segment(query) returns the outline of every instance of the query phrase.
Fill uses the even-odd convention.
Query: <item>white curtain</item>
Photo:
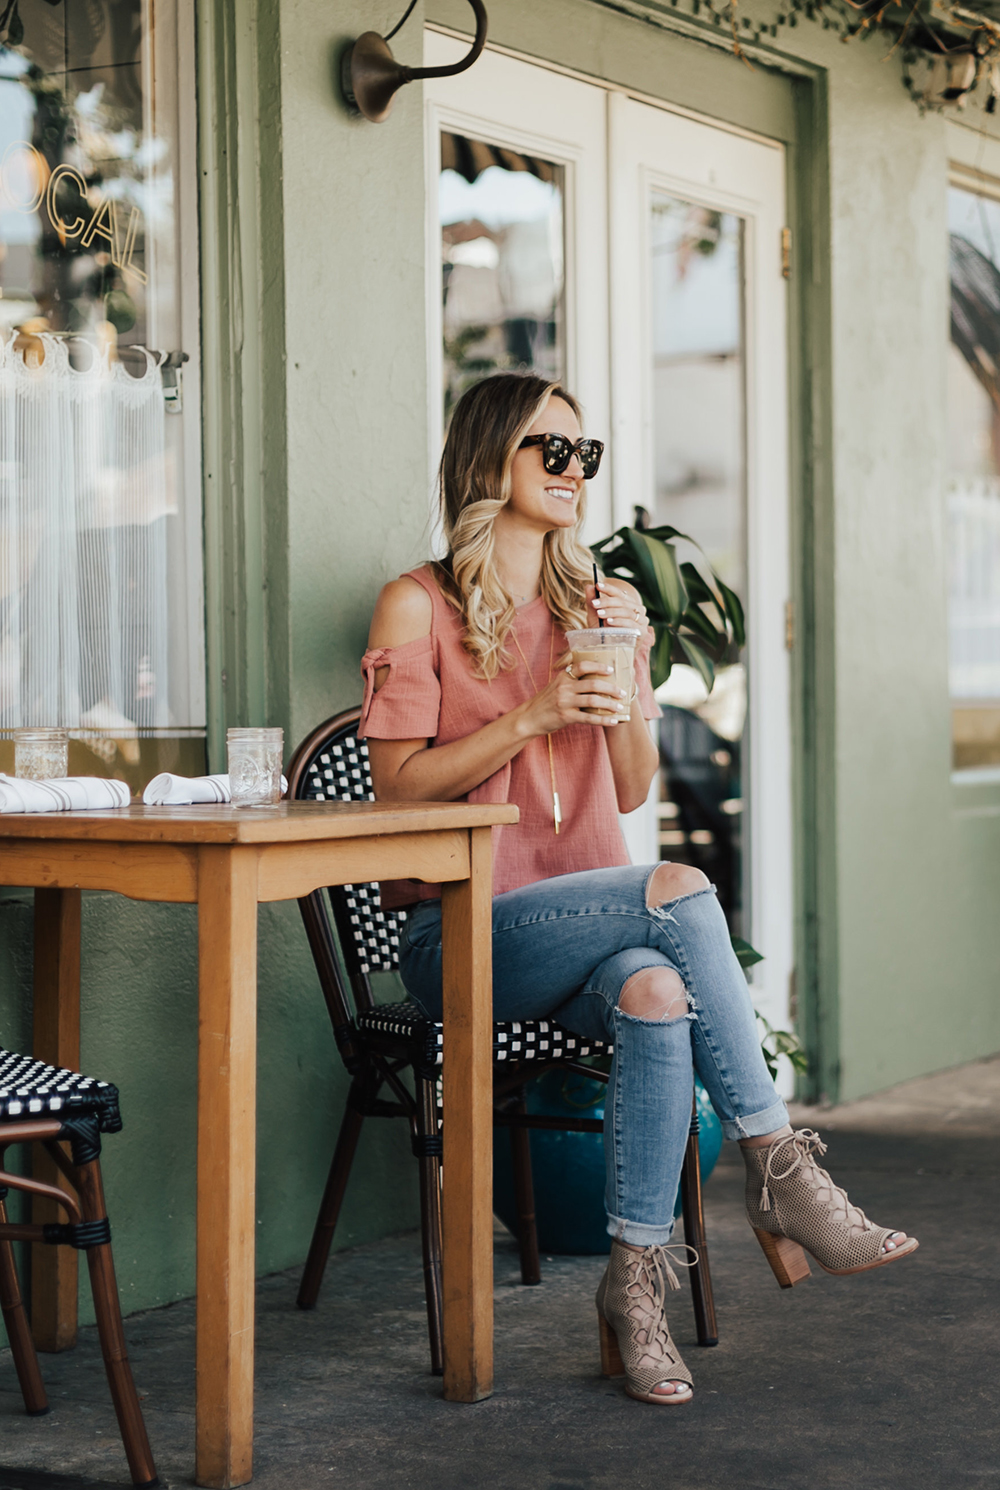
[[[164,442],[164,405],[158,361],[147,352],[141,377],[91,345],[43,334],[29,338],[20,352],[12,341],[0,346],[0,727],[58,725],[69,727],[163,727],[169,724],[167,522],[177,508]]]

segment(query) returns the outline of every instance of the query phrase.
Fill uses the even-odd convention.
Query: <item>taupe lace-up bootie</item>
[[[840,1275],[858,1273],[878,1267],[914,1252],[919,1245],[915,1237],[886,1252],[885,1240],[901,1233],[875,1226],[816,1162],[815,1154],[826,1154],[826,1146],[814,1130],[804,1129],[776,1138],[768,1147],[742,1147],[746,1170],[746,1204],[748,1219],[780,1286],[788,1289],[811,1274],[804,1248],[826,1272]]]
[[[638,1400],[664,1405],[680,1405],[692,1401],[692,1378],[670,1336],[664,1309],[666,1290],[680,1288],[666,1248],[651,1245],[640,1253],[613,1241],[609,1264],[597,1292],[603,1375],[610,1377],[625,1375],[627,1393]],[[655,1393],[654,1387],[665,1382],[685,1383],[687,1388],[670,1394]],[[680,1266],[690,1266],[694,1263],[674,1257]]]

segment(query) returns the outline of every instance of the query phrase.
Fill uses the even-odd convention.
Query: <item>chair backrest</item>
[[[341,968],[324,893],[319,891],[298,901],[342,1053],[348,1059],[343,1041],[348,1035],[352,1003],[356,1011],[369,1010],[374,1004],[369,973],[397,969],[399,936],[406,914],[382,910],[377,883],[331,887],[326,893],[339,940],[343,964]],[[316,728],[298,747],[288,769],[289,797],[297,800],[374,801],[366,743],[356,736],[361,709],[355,708],[333,717]]]

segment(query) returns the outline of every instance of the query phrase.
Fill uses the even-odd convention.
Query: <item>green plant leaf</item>
[[[715,627],[717,645],[723,646],[729,642],[728,619],[722,598],[715,592],[694,563],[687,561],[681,565],[681,571],[693,603],[697,608],[710,605],[717,619],[714,623],[704,610],[701,612],[710,625]],[[687,614],[691,614],[691,606]]]
[[[762,1052],[773,1080],[776,1076],[778,1061],[781,1056],[786,1056],[798,1074],[805,1074],[809,1069],[809,1057],[794,1032],[775,1029],[760,1011],[755,1011],[758,1023],[762,1025],[765,1032],[761,1042]]]
[[[669,542],[677,538],[692,542],[686,535],[669,525],[662,525],[643,530],[648,537],[657,539],[664,542]]]
[[[728,634],[716,625],[699,605],[689,605],[684,614],[681,624],[695,633],[714,651],[722,651],[728,641]]]
[[[733,637],[737,646],[742,648],[745,644],[745,621],[743,608],[738,596],[732,590],[716,577],[717,581],[733,631]]]
[[[692,601],[699,603],[712,601],[718,604],[718,598],[710,588],[700,571],[692,561],[688,560],[683,562],[680,567],[686,583]]]
[[[678,634],[676,640],[690,663],[700,674],[708,692],[711,693],[714,683],[715,672],[713,662],[693,639]]]
[[[635,555],[637,566],[645,579],[644,596],[651,595],[658,601],[658,608],[662,610],[672,623],[677,624],[688,605],[688,595],[679,567],[675,550],[669,545],[635,530],[628,530],[627,541]]]
[[[608,536],[598,541],[591,545],[591,552],[597,559],[602,559],[607,552],[615,543],[620,542],[620,529]]]
[[[650,669],[652,685],[655,691],[669,678],[673,663],[673,636],[666,626],[656,628],[657,634],[650,655]]]
[[[731,943],[741,967],[747,969],[764,960],[763,954],[759,953],[749,942],[742,938],[730,936]]]

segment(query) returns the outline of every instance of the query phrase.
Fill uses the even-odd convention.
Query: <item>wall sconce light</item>
[[[413,0],[398,25],[385,38],[372,31],[362,34],[344,53],[341,66],[341,87],[346,103],[372,122],[383,122],[390,114],[394,94],[400,87],[414,80],[456,75],[470,68],[481,53],[486,42],[488,19],[482,0],[469,0],[476,17],[476,33],[472,47],[464,58],[452,65],[427,68],[411,68],[395,61],[388,43],[409,17],[417,0]]]

